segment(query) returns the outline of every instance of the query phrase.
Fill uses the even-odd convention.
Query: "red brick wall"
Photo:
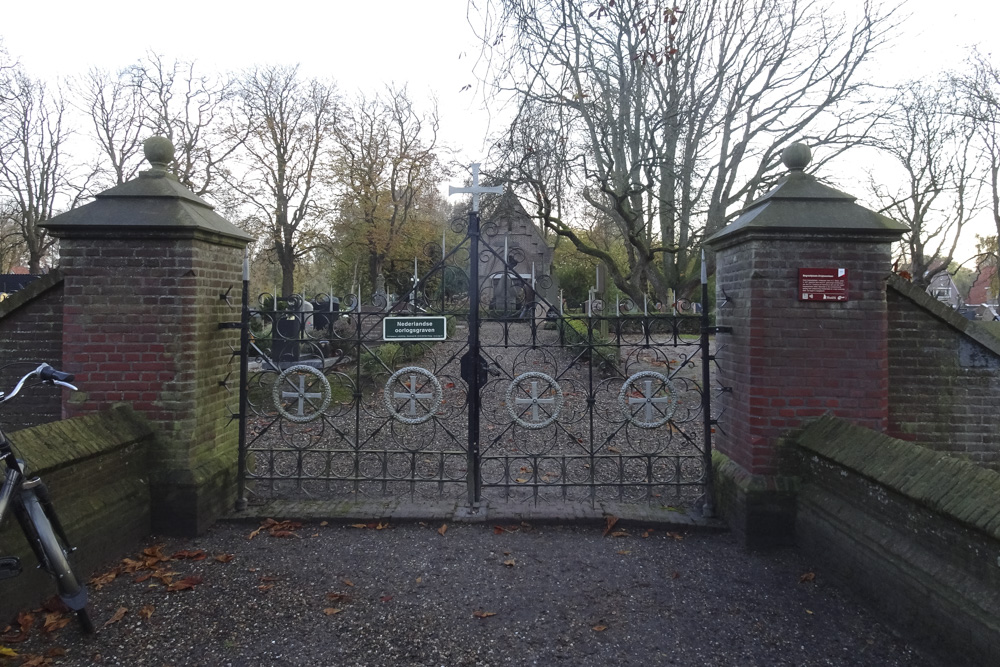
[[[89,413],[125,401],[161,428],[168,439],[181,444],[154,454],[154,468],[179,469],[197,465],[200,453],[213,451],[222,442],[235,446],[236,427],[228,428],[227,391],[218,384],[229,371],[229,345],[238,345],[238,331],[218,329],[219,323],[231,320],[239,314],[218,296],[239,282],[243,249],[191,240],[147,239],[124,243],[102,239],[63,239],[60,264],[65,277],[65,369],[77,373],[83,393],[68,408],[70,416]]]
[[[62,363],[63,286],[61,274],[53,273],[38,279],[0,304],[0,391],[8,392],[22,375],[40,362],[46,362],[58,368]],[[28,386],[16,398],[0,408],[0,423],[6,429],[15,430],[58,420],[61,416],[62,391],[46,387]]]
[[[889,321],[889,431],[894,437],[914,441],[936,450],[956,454],[972,462],[994,469],[1000,469],[1000,341],[975,332],[977,325],[966,320],[908,283],[893,278],[887,290]]]
[[[884,279],[890,268],[889,244],[849,239],[839,240],[828,236],[802,239],[761,238],[720,249],[717,254],[717,300],[725,304],[717,310],[717,325],[733,327],[733,334],[717,334],[720,385],[733,387],[720,401],[724,409],[716,441],[718,449],[752,475],[774,475],[778,473],[777,439],[789,430],[828,412],[873,429],[884,430],[888,422],[888,373]],[[798,299],[798,268],[847,268],[849,281],[848,302],[805,302]]]

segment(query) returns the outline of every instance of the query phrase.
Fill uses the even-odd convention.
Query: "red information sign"
[[[799,288],[800,300],[807,301],[836,301],[840,302],[848,300],[848,278],[847,269],[841,268],[799,268]]]

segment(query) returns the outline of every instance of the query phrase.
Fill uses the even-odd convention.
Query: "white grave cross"
[[[408,411],[410,416],[416,416],[416,405],[418,399],[429,398],[433,398],[434,393],[418,393],[416,386],[417,381],[415,374],[410,374],[410,381],[407,392],[393,392],[393,398],[403,398],[408,399]]]
[[[479,212],[479,203],[480,195],[484,193],[503,193],[503,186],[486,187],[479,185],[479,163],[471,163],[472,177],[472,187],[461,187],[449,186],[449,196],[454,194],[463,193],[472,193],[472,212]]]

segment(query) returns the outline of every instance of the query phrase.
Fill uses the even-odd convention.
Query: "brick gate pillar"
[[[220,296],[236,285],[234,300],[238,304],[243,253],[251,237],[215,213],[210,205],[183,186],[166,170],[175,150],[168,140],[155,136],[143,145],[152,168],[132,180],[96,195],[95,201],[51,219],[46,226],[60,241],[60,268],[64,276],[63,369],[75,373],[82,391],[70,396],[66,411],[70,417],[127,402],[157,426],[157,439],[149,460],[153,531],[160,534],[193,535],[203,531],[235,502],[237,447],[237,427],[228,425],[227,389],[219,384],[229,371],[230,345],[238,347],[238,330],[220,329],[219,324],[240,317]]]
[[[794,540],[794,483],[780,473],[778,443],[784,433],[828,412],[872,429],[885,430],[888,420],[888,355],[885,280],[891,269],[891,245],[909,228],[854,203],[856,198],[823,184],[803,171],[811,158],[808,147],[796,143],[785,149],[782,158],[790,172],[771,191],[747,207],[737,219],[705,241],[716,253],[717,325],[732,332],[716,334],[719,383],[733,390],[721,401],[724,408],[716,434],[717,504],[736,533],[751,547],[785,544]]]

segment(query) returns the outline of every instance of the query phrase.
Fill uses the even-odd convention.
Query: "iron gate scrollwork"
[[[483,225],[481,249],[478,214],[472,213],[467,225],[452,225],[462,239],[451,248],[429,244],[413,273],[391,273],[370,299],[321,293],[311,300],[266,293],[244,306],[242,355],[240,478],[242,496],[253,502],[275,498],[376,496],[449,497],[475,505],[483,501],[588,501],[654,502],[683,509],[710,502],[712,417],[709,390],[710,331],[707,313],[694,313],[682,302],[663,314],[620,300],[609,314],[593,302],[587,312],[571,314],[546,292],[545,280],[518,273],[499,242],[496,227]],[[448,332],[444,341],[384,341],[382,335],[384,318],[411,315],[446,317]],[[499,261],[504,269],[479,279],[479,264]]]

